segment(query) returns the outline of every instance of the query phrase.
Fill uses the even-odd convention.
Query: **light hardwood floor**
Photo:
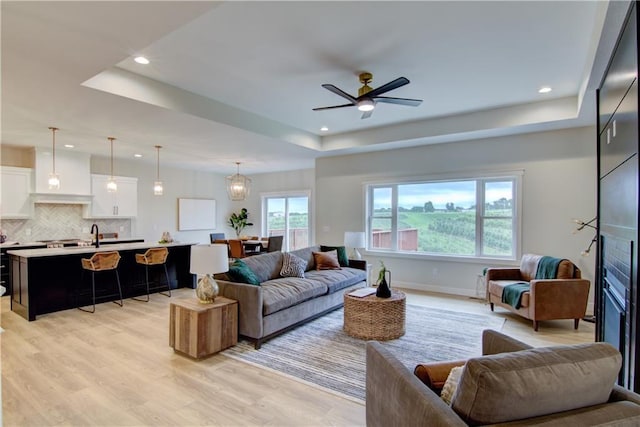
[[[3,422],[5,426],[86,425],[110,426],[125,425],[202,425],[353,426],[365,424],[365,409],[362,405],[274,373],[219,355],[197,361],[175,354],[168,344],[169,298],[155,293],[149,303],[126,300],[123,309],[111,303],[98,304],[95,315],[73,310],[39,316],[35,322],[28,322],[9,310],[9,297],[1,297],[1,353]],[[594,325],[582,322],[578,331],[573,330],[573,321],[542,322],[538,333],[532,331],[530,322],[498,308],[492,315],[506,319],[502,331],[535,346],[594,341]],[[406,290],[408,303],[468,312],[490,314],[489,307],[479,300]],[[193,290],[183,289],[174,292],[173,299],[193,297]]]

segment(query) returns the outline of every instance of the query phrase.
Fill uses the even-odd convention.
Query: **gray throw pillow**
[[[283,253],[283,259],[282,268],[279,274],[283,277],[294,277],[303,278],[306,276],[304,274],[307,263],[307,261],[301,258],[289,253]]]

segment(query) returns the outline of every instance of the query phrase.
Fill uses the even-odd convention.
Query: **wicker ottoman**
[[[360,339],[384,341],[398,338],[405,334],[406,295],[402,292],[393,290],[390,298],[377,298],[375,294],[360,298],[360,297],[351,296],[347,293],[344,294],[344,330],[346,334]]]

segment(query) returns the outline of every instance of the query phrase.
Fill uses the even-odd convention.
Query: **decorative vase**
[[[378,284],[376,292],[376,296],[380,298],[387,298],[391,297],[391,293],[389,284],[387,281],[386,277],[386,273],[389,273],[389,283],[390,281],[390,271],[386,269],[381,279]]]
[[[209,304],[215,302],[215,297],[219,294],[219,289],[218,285],[208,273],[198,281],[195,293],[198,298],[200,303],[205,304]]]

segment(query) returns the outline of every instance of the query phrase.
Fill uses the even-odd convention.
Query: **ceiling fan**
[[[380,96],[380,95],[410,83],[408,79],[404,77],[400,77],[379,87],[374,89],[368,86],[373,77],[371,73],[364,72],[359,75],[359,80],[363,85],[358,91],[358,97],[352,96],[332,84],[323,84],[322,87],[350,101],[348,104],[324,107],[312,108],[316,111],[355,106],[363,113],[361,119],[369,118],[372,114],[377,102],[389,103],[394,104],[410,106],[419,106],[423,100]]]

